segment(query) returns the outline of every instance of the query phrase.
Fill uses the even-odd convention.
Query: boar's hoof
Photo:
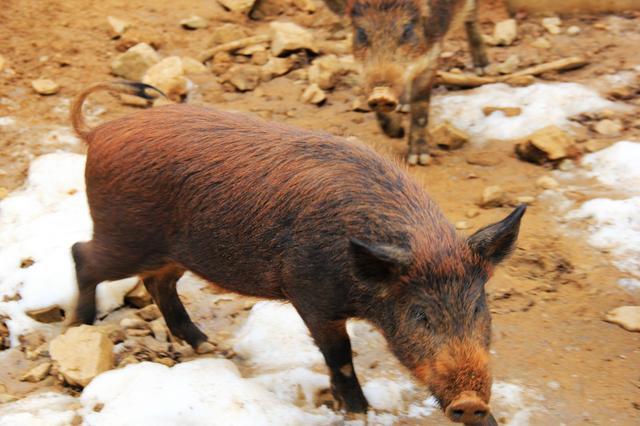
[[[213,352],[216,350],[216,346],[210,342],[206,341],[201,343],[195,348],[195,352],[198,354],[204,354]]]
[[[418,163],[421,165],[427,165],[431,163],[431,156],[428,154],[424,153],[419,155]]]
[[[407,158],[407,163],[412,166],[417,165],[418,163],[418,155],[416,154],[409,154]]]
[[[489,407],[475,392],[469,391],[462,392],[446,409],[445,413],[449,419],[454,422],[463,423],[469,425],[482,425],[486,423],[486,420],[489,414]]]

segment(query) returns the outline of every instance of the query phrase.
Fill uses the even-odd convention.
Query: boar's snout
[[[392,91],[389,87],[375,87],[372,92],[368,99],[368,104],[371,109],[376,111],[385,112],[390,112],[396,109],[399,102],[397,97]]]
[[[485,424],[485,420],[490,413],[489,406],[480,398],[476,392],[472,391],[464,391],[446,408],[445,413],[449,419],[454,422],[461,423],[468,425],[476,425]]]

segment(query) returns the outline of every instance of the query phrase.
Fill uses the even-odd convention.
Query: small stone
[[[471,228],[471,224],[469,222],[465,221],[458,221],[457,223],[456,221],[455,228],[458,230],[464,230],[469,229]]]
[[[139,363],[138,359],[133,355],[132,354],[125,357],[118,363],[118,367],[120,368],[124,367],[128,365],[135,364]]]
[[[337,84],[339,77],[353,72],[357,72],[357,65],[353,62],[348,62],[339,58],[335,55],[326,55],[314,60],[311,66],[308,70],[308,79],[310,83],[314,83],[324,90],[332,89]]]
[[[369,112],[372,110],[364,100],[360,98],[356,98],[352,103],[352,110],[356,112]]]
[[[148,329],[149,327],[147,323],[147,322],[140,318],[125,318],[120,321],[120,327],[124,328],[125,329]]]
[[[268,49],[268,44],[264,43],[257,43],[259,44],[254,44],[240,49],[234,52],[238,55],[251,56],[258,52],[266,52]]]
[[[197,15],[193,15],[189,17],[181,20],[180,24],[183,28],[191,30],[202,29],[207,27],[208,23],[206,19]]]
[[[534,203],[536,199],[535,197],[531,196],[520,196],[516,198],[516,203],[519,204],[525,204],[530,205]]]
[[[112,368],[113,364],[113,344],[106,334],[97,327],[82,325],[82,326],[70,328],[63,334],[51,341],[49,350],[52,359],[66,382],[72,385],[86,386],[94,377]]]
[[[271,57],[265,65],[261,69],[261,77],[262,81],[269,81],[275,77],[283,75],[289,72],[294,64],[295,58],[290,57],[284,58]]]
[[[520,142],[516,144],[515,149],[516,154],[523,160],[539,164],[542,164],[548,161],[553,161],[560,160],[564,158],[574,158],[578,156],[580,152],[573,137],[562,129],[556,126],[548,126],[530,135]]]
[[[152,331],[149,329],[141,329],[129,328],[131,329],[126,329],[126,335],[129,337],[141,337],[148,336],[152,334]]]
[[[154,336],[157,341],[163,342],[167,342],[169,339],[169,332],[165,324],[164,320],[159,318],[150,322],[149,325]]]
[[[311,0],[293,0],[293,5],[303,12],[310,13],[312,13],[316,11],[316,7],[314,2]]]
[[[487,106],[483,108],[483,112],[486,117],[490,115],[497,111],[502,113],[508,117],[514,117],[519,115],[522,113],[522,109],[519,107],[503,107]]]
[[[261,66],[266,64],[269,60],[270,58],[270,54],[266,51],[258,51],[260,52],[256,52],[251,55],[251,62],[252,64]]]
[[[32,88],[39,94],[42,95],[52,95],[57,93],[60,88],[58,84],[52,80],[48,79],[39,79],[31,81]]]
[[[614,86],[608,90],[608,95],[614,98],[618,99],[627,100],[635,97],[638,93],[638,88],[628,85],[622,85],[620,86]]]
[[[13,402],[19,399],[17,398],[19,397],[6,393],[0,393],[0,405],[3,404]]]
[[[63,321],[65,317],[63,309],[56,305],[39,309],[31,310],[26,312],[27,315],[36,321],[43,323],[50,323],[59,322]]]
[[[320,104],[326,100],[326,94],[318,85],[314,83],[307,87],[300,98],[303,102],[315,104],[317,105]]]
[[[152,321],[157,319],[161,317],[161,313],[159,309],[154,303],[143,308],[136,312],[136,314],[146,321]]]
[[[501,158],[499,154],[495,152],[487,151],[477,151],[467,154],[465,157],[466,162],[469,164],[481,166],[488,167],[494,166],[500,164]]]
[[[468,210],[467,210],[466,214],[465,214],[467,218],[474,218],[480,215],[480,210],[476,208],[472,208]]]
[[[226,23],[222,25],[217,27],[213,30],[212,37],[212,41],[210,45],[213,46],[226,43],[247,37],[248,37],[250,33],[246,27],[239,25],[231,23]]]
[[[470,138],[468,134],[456,128],[446,120],[445,122],[436,127],[432,134],[433,139],[439,147],[450,150],[458,149],[468,143]]]
[[[567,172],[572,170],[575,169],[575,165],[573,161],[569,159],[563,159],[558,165],[558,169],[562,171]]]
[[[517,21],[514,19],[508,19],[496,23],[493,34],[492,39],[493,44],[500,46],[509,46],[514,42],[518,35]]]
[[[291,22],[282,22],[276,21],[270,23],[271,39],[271,51],[274,56],[280,56],[288,52],[305,49],[318,54],[318,49],[313,36],[311,32]]]
[[[518,55],[510,55],[505,61],[497,65],[497,71],[502,74],[510,74],[516,71],[520,64],[520,59]]]
[[[506,194],[504,190],[499,186],[490,186],[485,188],[483,192],[481,201],[480,206],[484,208],[500,207],[506,203]]]
[[[3,71],[4,68],[6,64],[6,58],[5,60],[4,56],[0,55],[0,72]]]
[[[618,120],[605,119],[600,121],[594,126],[594,130],[598,133],[605,136],[612,136],[619,135],[623,128],[622,123]]]
[[[549,49],[553,46],[552,45],[550,41],[544,37],[539,37],[531,43],[531,46],[536,48],[543,49]]]
[[[549,18],[544,18],[542,21],[542,25],[550,34],[555,35],[560,34],[561,32],[560,26],[562,25],[562,22],[560,18],[556,17],[547,17]]]
[[[545,190],[549,190],[558,188],[559,187],[559,183],[553,178],[549,176],[543,176],[536,181],[536,185],[540,188]]]
[[[189,57],[181,57],[182,64],[183,70],[185,74],[201,74],[208,73],[208,70],[206,66],[197,60],[193,58]]]
[[[147,70],[156,63],[160,62],[160,58],[157,52],[149,45],[145,43],[139,43],[132,47],[122,54],[118,56],[112,61],[111,66],[112,73],[118,76],[131,80],[140,81]]]
[[[585,150],[591,153],[599,151],[608,147],[612,145],[612,141],[600,139],[590,139],[592,140],[588,140],[585,144]]]
[[[222,6],[231,11],[240,13],[245,14],[250,12],[256,0],[217,0]]]
[[[124,105],[139,107],[143,108],[149,106],[150,102],[149,100],[142,98],[138,96],[127,94],[120,94],[119,96],[120,102]]]
[[[122,35],[130,25],[128,22],[112,16],[107,16],[107,20],[109,27],[109,34],[112,39],[116,39],[122,36]]]
[[[26,334],[19,336],[19,341],[22,348],[25,352],[36,351],[39,347],[47,341],[39,331],[33,331]]]
[[[20,381],[25,381],[34,383],[42,381],[46,377],[47,377],[52,366],[52,362],[44,362],[26,372],[20,379]]]
[[[626,330],[640,332],[640,306],[623,306],[614,309],[608,312],[605,317],[605,321],[617,324],[624,328]]]
[[[227,80],[239,91],[243,92],[252,90],[256,88],[260,82],[261,68],[254,65],[233,65],[228,71],[229,76]]]
[[[567,34],[572,35],[572,36],[575,35],[579,34],[581,32],[581,28],[577,26],[571,26],[567,28]]]
[[[168,97],[173,100],[178,100],[187,93],[189,81],[184,75],[184,71],[181,58],[177,56],[171,56],[164,59],[150,67],[143,76],[142,81],[155,87],[162,91]]]

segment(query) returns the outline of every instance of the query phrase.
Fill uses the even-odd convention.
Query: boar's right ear
[[[495,265],[499,263],[513,251],[518,235],[521,220],[526,210],[526,205],[523,204],[517,207],[511,214],[501,221],[481,229],[468,238],[468,242],[469,246],[475,253],[488,260]]]
[[[350,238],[350,243],[355,263],[355,273],[357,278],[367,281],[373,281],[380,282],[389,280],[402,274],[408,268],[412,260],[411,252],[403,248],[386,244],[369,244],[354,238]]]

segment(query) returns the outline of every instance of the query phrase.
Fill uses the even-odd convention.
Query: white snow
[[[578,114],[606,109],[620,109],[619,105],[603,98],[594,90],[576,83],[538,83],[525,87],[512,87],[505,84],[492,84],[458,94],[451,94],[435,97],[433,104],[436,121],[448,120],[455,126],[468,132],[472,137],[472,142],[481,143],[491,140],[508,140],[526,136],[546,126],[556,125],[570,130],[571,124],[569,118]],[[507,117],[501,112],[495,112],[486,118],[482,110],[485,106],[504,107],[519,107],[523,110],[519,116]]]
[[[587,175],[595,178],[604,184],[621,192],[627,192],[640,194],[640,143],[628,141],[621,141],[603,150],[587,155],[582,161],[582,165],[588,169]]]
[[[406,396],[414,390],[414,386],[410,381],[396,380],[392,380],[384,378],[376,378],[367,382],[363,387],[363,392],[369,403],[373,409],[397,413],[405,407]]]
[[[104,373],[92,381],[80,397],[83,404],[83,414],[86,425],[140,425],[169,426],[178,424],[195,425],[326,425],[338,420],[338,416],[328,410],[316,409],[317,413],[307,412],[290,403],[281,400],[266,389],[247,379],[243,379],[233,363],[223,359],[206,358],[179,364],[171,368],[158,364],[147,362]],[[104,404],[103,408],[97,413],[92,408],[97,404]]]
[[[90,239],[92,227],[84,189],[84,155],[60,152],[41,156],[32,162],[24,188],[11,194],[0,202],[0,313],[11,317],[7,322],[14,345],[20,334],[44,326],[34,321],[23,312],[56,305],[69,312],[75,304],[77,289],[73,262],[70,249],[75,242]],[[98,288],[98,308],[101,315],[122,305],[124,295],[135,285],[135,278],[117,282],[101,284]],[[1,302],[4,296],[11,298],[19,294],[20,300]],[[30,266],[22,268],[21,263],[27,260],[35,262]]]
[[[53,392],[46,392],[48,393],[35,394],[13,403],[0,405],[0,426],[14,426],[18,425],[29,426],[67,426],[71,424],[73,419],[77,413],[76,411],[79,406],[77,399],[71,396]]]
[[[7,116],[2,116],[4,117],[0,117],[0,126],[10,126],[14,124],[15,124],[15,119],[11,117]]]

